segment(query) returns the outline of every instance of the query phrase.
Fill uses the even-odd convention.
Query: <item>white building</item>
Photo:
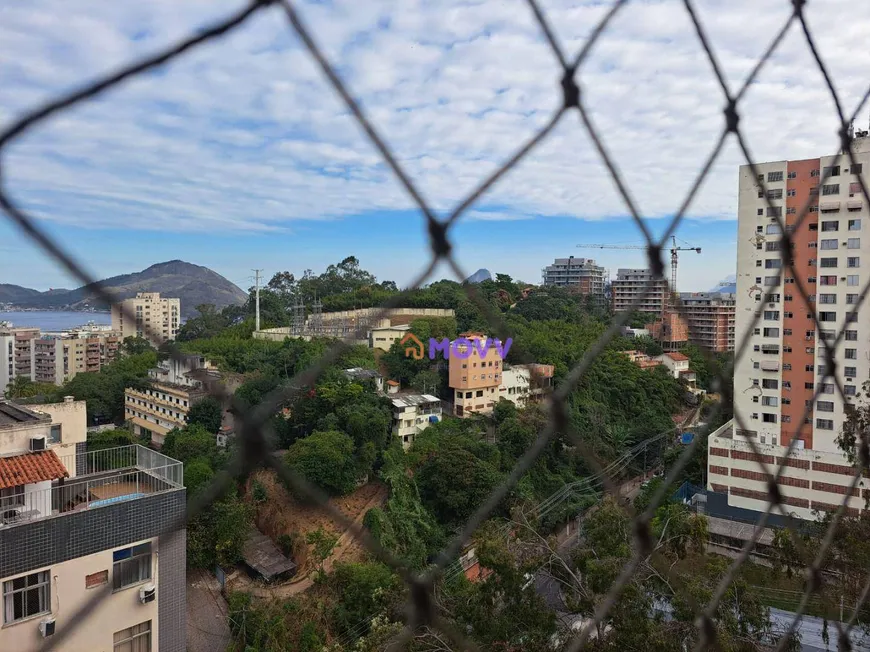
[[[112,331],[120,331],[122,340],[128,337],[137,337],[147,339],[156,347],[168,340],[174,340],[180,327],[180,298],[163,298],[159,293],[145,292],[111,306]]]
[[[379,349],[384,351],[388,351],[394,342],[402,339],[410,330],[410,325],[406,324],[400,325],[385,325],[372,328],[369,334],[369,344],[370,348]]]
[[[520,408],[526,407],[530,402],[538,401],[551,390],[552,386],[554,366],[550,365],[538,364],[523,364],[519,365],[504,365],[500,386],[498,390],[498,399],[503,398],[513,403]],[[537,373],[537,378],[532,377]]]
[[[53,650],[153,650],[181,652],[185,649],[186,628],[185,531],[167,534],[169,525],[184,517],[185,501],[181,463],[137,445],[87,453],[85,402],[69,399],[62,403],[24,406],[0,400],[0,586],[3,596],[0,650],[32,651]],[[98,591],[107,591],[81,619],[72,620]],[[62,632],[67,635],[61,646],[55,646],[53,637]]]
[[[433,423],[439,422],[442,418],[441,402],[437,397],[427,394],[394,394],[390,399],[392,404],[393,422],[392,432],[394,436],[399,437],[405,449],[409,448],[414,441],[417,435]]]
[[[836,374],[847,395],[845,403],[856,404],[862,383],[870,376],[870,310],[866,303],[855,313],[858,294],[870,278],[865,270],[870,264],[870,235],[863,234],[870,218],[858,184],[859,175],[870,185],[870,140],[864,132],[854,143],[856,167],[848,159],[831,156],[799,161],[781,161],[759,164],[757,169],[768,193],[766,198],[748,165],[739,170],[736,341],[749,337],[749,352],[737,359],[734,378],[735,410],[745,425],[741,430],[736,421],[709,438],[708,476],[710,489],[729,493],[729,504],[756,510],[766,509],[766,479],[746,441],[751,438],[763,451],[762,460],[772,465],[781,462],[788,446],[794,439],[797,450],[786,466],[781,488],[790,509],[803,518],[811,518],[813,509],[827,511],[842,502],[854,471],[835,442],[844,425],[846,405],[830,380],[824,380],[824,342],[844,328],[844,339],[836,349]],[[782,235],[776,216],[781,216],[792,237],[795,270],[812,298],[811,305],[804,304],[790,269],[779,278]],[[864,499],[856,493],[848,502],[851,514],[864,509]],[[822,326],[818,331],[808,315],[816,311]],[[806,204],[811,208],[798,229],[797,220]],[[769,301],[762,303],[766,291],[773,291]],[[818,399],[814,401],[814,390],[822,389]],[[806,405],[811,408],[805,421],[803,416]],[[762,318],[753,325],[756,312]],[[819,180],[830,171],[822,186]]]

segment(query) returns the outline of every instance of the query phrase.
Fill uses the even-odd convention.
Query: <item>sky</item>
[[[210,267],[246,289],[256,267],[268,278],[277,271],[319,271],[351,254],[379,278],[409,283],[428,263],[427,233],[418,210],[304,50],[278,6],[260,12],[234,32],[45,121],[11,143],[2,155],[2,182],[12,197],[98,278],[144,269],[154,263],[178,258]],[[311,0],[293,5],[430,205],[445,215],[548,121],[561,102],[558,66],[524,0]],[[634,0],[617,15],[578,73],[584,103],[652,232],[663,233],[713,147],[722,127],[723,98],[681,0]],[[645,266],[644,251],[579,249],[576,244],[643,244],[643,239],[576,113],[572,111],[534,151],[476,203],[451,232],[459,265],[469,274],[482,267],[533,283],[555,257],[592,257],[609,269]],[[86,0],[0,1],[0,129],[44,102],[189,35],[243,7],[243,0],[153,0],[137,3]],[[759,161],[807,158],[836,152],[837,124],[833,104],[800,30],[793,27],[740,104],[741,122],[753,157]],[[687,212],[676,237],[703,252],[681,255],[678,290],[707,290],[735,271],[737,172],[743,158],[731,139]],[[735,87],[747,76],[793,8],[789,0],[694,0],[728,83]],[[868,86],[870,2],[828,0],[807,4],[808,23],[848,113],[852,111]],[[11,225],[0,219],[0,282],[44,289],[79,285]],[[576,53],[610,4],[599,0],[540,0],[565,51]],[[868,107],[855,126],[867,129]],[[444,266],[430,280],[453,276]]]

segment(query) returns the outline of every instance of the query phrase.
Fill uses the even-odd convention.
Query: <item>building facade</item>
[[[683,307],[683,313],[687,318],[689,328],[689,341],[716,353],[734,351],[735,335],[736,295],[720,293],[680,293],[680,300]]]
[[[180,298],[162,298],[159,293],[138,293],[135,297],[123,301],[119,304],[113,305],[111,311],[112,329],[120,332],[122,340],[128,337],[137,337],[147,339],[156,347],[168,340],[174,340],[180,327]]]
[[[556,258],[553,264],[542,269],[543,285],[548,285],[571,288],[584,295],[598,297],[603,299],[606,281],[606,272],[604,268],[596,264],[594,260],[585,258],[577,258],[571,256],[567,258]]]
[[[477,413],[484,414],[491,412],[499,397],[498,389],[501,384],[502,360],[494,346],[487,348],[484,357],[473,343],[478,341],[478,345],[482,350],[487,339],[484,335],[477,333],[464,333],[459,336],[471,344],[459,346],[464,355],[470,348],[470,353],[464,358],[454,354],[451,347],[451,354],[449,360],[449,385],[454,391],[454,415],[462,417]]]
[[[132,424],[134,435],[150,438],[152,445],[161,447],[168,432],[176,428],[184,428],[187,424],[188,414],[192,405],[208,394],[206,387],[213,368],[204,357],[196,355],[188,355],[178,359],[172,358],[160,362],[157,368],[149,370],[150,387],[125,389],[125,418]]]
[[[861,387],[870,374],[870,311],[866,305],[855,309],[860,291],[868,278],[859,261],[870,264],[870,236],[863,235],[870,219],[857,179],[870,183],[870,139],[863,137],[854,142],[856,166],[832,156],[796,161],[767,162],[757,167],[768,193],[766,198],[749,166],[741,166],[739,176],[736,340],[749,337],[749,352],[736,361],[734,385],[735,411],[746,425],[720,429],[709,441],[709,488],[729,493],[729,503],[758,510],[766,507],[766,482],[746,441],[751,438],[763,451],[763,460],[779,464],[793,440],[797,451],[786,462],[781,488],[790,509],[803,518],[811,518],[813,510],[829,511],[847,495],[853,469],[835,441],[845,422],[847,406],[856,404]],[[781,216],[792,238],[795,272],[811,297],[806,304],[796,289],[796,277],[789,269],[779,278],[782,234],[775,217]],[[835,352],[836,380],[844,386],[847,400],[842,400],[831,379],[825,379],[825,341],[833,341],[841,328],[845,333]],[[864,499],[856,490],[848,501],[849,512],[864,509]],[[796,222],[805,205],[810,210],[800,226]],[[822,329],[816,329],[811,314],[817,313]],[[827,170],[831,177],[819,186]],[[753,325],[754,314],[760,313],[761,319]],[[811,408],[805,421],[803,415],[807,405]],[[764,303],[766,291],[773,295]],[[814,400],[815,389],[822,393]]]
[[[612,301],[614,311],[619,312],[627,310],[633,310],[661,315],[667,293],[667,283],[663,278],[655,281],[651,271],[647,269],[634,269],[620,268],[617,272],[617,278],[611,282]],[[653,284],[646,296],[640,302],[637,306],[633,306],[634,302],[643,295],[646,284],[653,280]]]
[[[545,394],[552,390],[554,365],[534,364],[511,365],[505,364],[503,368],[502,381],[498,389],[498,397],[503,398],[513,403],[519,408],[523,408],[542,399]]]
[[[0,400],[0,585],[3,595],[3,621],[0,630],[0,649],[39,652],[50,650],[184,651],[186,635],[185,530],[169,531],[171,523],[183,523],[185,503],[181,463],[136,445],[87,453],[85,403],[68,399],[64,403],[24,406]],[[80,617],[79,610],[98,592],[105,592],[93,607]],[[62,632],[65,637],[59,648],[56,642]]]
[[[417,435],[430,425],[439,422],[442,418],[441,402],[437,397],[426,394],[409,394],[391,394],[393,422],[392,427],[392,434],[402,442],[403,447],[406,451],[413,443]]]

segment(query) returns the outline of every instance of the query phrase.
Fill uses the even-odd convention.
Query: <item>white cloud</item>
[[[293,220],[338,218],[375,210],[406,209],[413,205],[293,35],[281,11],[272,7],[232,34],[45,123],[14,144],[4,168],[6,183],[16,196],[50,220],[100,227],[126,220],[140,229],[185,230],[286,229]],[[438,211],[448,211],[541,127],[560,103],[559,70],[524,2],[499,1],[339,0],[299,6],[304,18],[415,182]],[[723,99],[680,0],[632,2],[617,16],[580,72],[583,95],[594,121],[644,215],[667,216],[677,209],[721,131]],[[5,124],[31,107],[183,36],[241,7],[244,2],[151,0],[140,4],[35,0],[0,8],[0,118]],[[603,219],[627,212],[576,113],[571,112],[553,134],[477,204],[470,219],[522,219],[544,214]],[[754,156],[760,160],[816,156],[836,149],[836,122],[830,99],[798,28],[794,28],[741,104],[742,125]],[[699,12],[729,83],[737,87],[790,13],[791,3],[748,0],[698,0]],[[870,23],[870,3],[833,0],[808,5],[807,14],[818,44],[849,112],[865,89],[870,55],[863,41]],[[734,219],[739,150],[730,142],[689,211],[699,218]],[[547,0],[544,9],[570,57],[608,7],[597,0]]]

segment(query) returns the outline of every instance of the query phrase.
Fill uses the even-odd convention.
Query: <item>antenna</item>
[[[254,269],[255,275],[255,330],[260,332],[260,273],[264,270],[260,269]]]

